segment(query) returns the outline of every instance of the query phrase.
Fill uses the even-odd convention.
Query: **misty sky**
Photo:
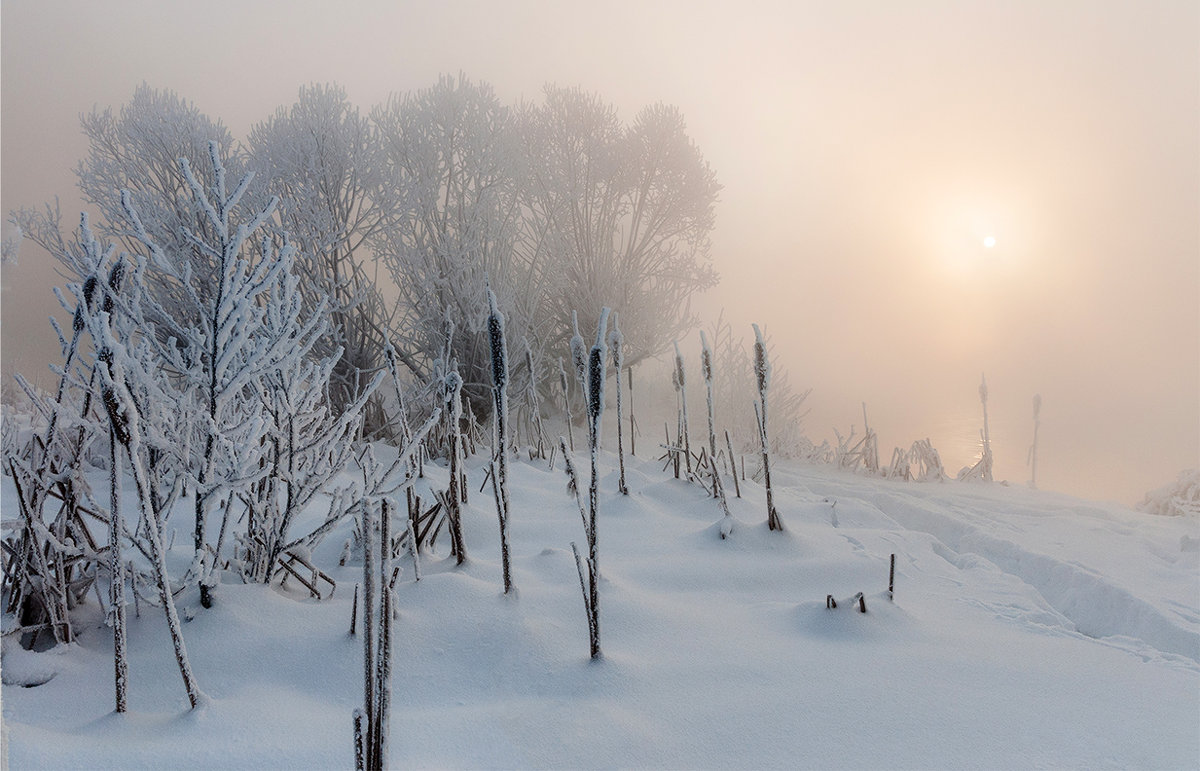
[[[428,87],[444,72],[490,82],[505,102],[538,98],[543,84],[580,85],[615,103],[626,121],[651,101],[675,103],[722,185],[712,252],[723,282],[698,302],[706,313],[724,312],[736,325],[765,324],[795,385],[813,388],[806,430],[817,441],[860,424],[865,400],[886,461],[893,447],[931,436],[951,473],[971,462],[981,422],[977,390],[981,371],[988,375],[997,478],[1026,481],[1034,393],[1043,395],[1039,480],[1042,487],[1130,502],[1200,462],[1200,3],[1182,2],[592,2],[206,2],[6,0],[0,5],[2,210],[62,199],[65,220],[73,222],[79,210],[71,170],[85,152],[78,113],[127,102],[139,82],[173,90],[244,138],[251,125],[295,99],[300,84],[337,81],[363,111],[393,93]],[[18,266],[3,268],[3,371],[42,370],[55,341],[50,327],[52,266],[27,243]]]

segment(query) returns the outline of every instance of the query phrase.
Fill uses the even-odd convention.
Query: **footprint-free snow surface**
[[[497,523],[490,488],[481,493],[482,468],[471,465],[470,501],[463,519],[470,563],[456,569],[443,544],[423,556],[419,583],[405,554],[397,590],[390,753],[392,767],[475,768],[945,768],[1195,768],[1200,762],[1200,523],[1004,485],[894,483],[785,463],[773,472],[785,534],[766,530],[764,490],[750,480],[730,502],[736,524],[729,539],[721,540],[717,505],[700,484],[674,480],[651,461],[630,459],[629,497],[616,493],[615,456],[602,456],[600,531],[602,661],[589,661],[586,622],[571,542],[584,543],[582,522],[562,473],[539,461],[511,465],[511,535],[516,596],[502,596]],[[338,582],[334,598],[315,602],[295,585],[248,586],[226,573],[212,609],[199,610],[194,589],[179,593],[185,640],[205,701],[189,711],[161,612],[143,605],[130,627],[130,713],[112,713],[112,641],[93,596],[76,614],[77,643],[43,652],[24,651],[8,636],[3,647],[3,732],[9,768],[352,768],[351,712],[363,699],[361,641],[349,635],[352,599],[362,562],[337,563],[351,529],[348,521],[314,550],[313,561]],[[179,531],[170,565],[175,576],[190,562],[186,500],[167,527]],[[444,486],[446,470],[433,466],[419,485]],[[895,601],[886,596],[890,554],[896,554]],[[14,515],[11,484],[5,479],[4,515]],[[851,600],[861,591],[867,613]]]

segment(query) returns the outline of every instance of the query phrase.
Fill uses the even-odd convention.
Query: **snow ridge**
[[[1096,570],[1049,556],[988,533],[962,518],[938,509],[928,502],[900,494],[882,493],[871,497],[872,502],[903,527],[932,535],[947,549],[938,553],[960,569],[973,563],[963,558],[969,555],[984,559],[998,570],[1015,577],[1039,593],[1049,606],[1062,616],[1069,630],[1095,639],[1126,638],[1127,645],[1152,648],[1162,653],[1185,657],[1200,668],[1200,625],[1193,621],[1191,630],[1182,626],[1150,603],[1108,580]]]

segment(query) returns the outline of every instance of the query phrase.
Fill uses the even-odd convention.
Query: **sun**
[[[991,235],[988,235],[983,238],[983,246],[988,249],[991,249],[995,247],[997,242],[995,237]]]

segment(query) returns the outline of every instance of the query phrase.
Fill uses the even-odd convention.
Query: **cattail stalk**
[[[690,479],[692,470],[689,437],[688,430],[688,418],[686,396],[686,377],[683,359],[676,340],[674,344],[675,350],[675,370],[673,381],[677,394],[679,408],[678,419],[678,436],[685,462],[685,468]]]
[[[618,315],[614,313],[612,330],[609,335],[609,341],[612,351],[612,362],[616,375],[615,379],[616,395],[618,454],[619,468],[618,491],[625,495],[629,494],[625,479],[625,467],[623,447],[622,410],[622,392],[620,380],[620,376],[623,366],[623,338],[618,325]]]
[[[1035,490],[1037,486],[1037,461],[1038,435],[1040,424],[1040,413],[1042,401],[1040,394],[1033,396],[1033,413],[1034,425],[1033,442],[1029,451],[1029,462],[1031,466],[1031,478],[1029,486]]]
[[[993,458],[990,443],[990,434],[987,409],[988,389],[985,376],[981,374],[981,382],[979,390],[983,414],[983,427],[982,436],[983,448],[980,467],[982,479],[988,482],[993,482]]]
[[[507,435],[508,401],[507,390],[509,371],[504,328],[504,317],[498,308],[495,294],[489,288],[488,293],[489,302],[488,331],[491,351],[496,445],[495,474],[492,481],[496,488],[500,533],[504,594],[510,594],[514,588],[511,569],[508,532],[509,498],[507,484]]]
[[[110,535],[109,539],[111,584],[110,589],[110,603],[113,616],[115,708],[116,713],[124,713],[127,709],[127,690],[128,682],[125,575],[120,546],[121,519],[120,514],[120,454],[115,429],[110,426],[109,438],[110,452]]]
[[[705,382],[706,390],[707,421],[709,453],[713,470],[714,482],[714,498],[717,494],[717,490],[720,485],[716,462],[717,455],[715,429],[715,422],[713,388],[713,370],[712,353],[703,330],[700,332],[701,346],[701,363],[702,375]]]
[[[631,455],[636,457],[636,446],[635,441],[636,431],[635,427],[634,404],[633,370],[629,366],[628,373],[629,407],[630,445]],[[617,376],[621,374],[618,371]]]
[[[568,380],[561,356],[559,359],[559,371],[560,385],[562,390],[566,417],[568,439],[570,448],[573,452],[574,448],[572,425],[572,418],[569,394]]]
[[[760,329],[756,323],[753,327],[755,333],[754,366],[759,397],[759,401],[754,404],[759,431],[766,493],[768,528],[773,531],[780,531],[784,529],[782,521],[773,503],[773,493],[770,474],[770,461],[768,427],[768,392],[771,376],[771,368],[764,339]]]
[[[461,464],[463,448],[460,427],[462,416],[462,405],[461,392],[463,381],[457,370],[456,362],[452,362],[452,368],[445,378],[445,394],[450,443],[449,489],[444,502],[446,506],[452,544],[454,548],[457,565],[463,565],[467,558],[461,525],[461,504],[465,497],[465,486],[462,479]]]
[[[724,433],[726,441],[728,454],[728,459],[732,477],[734,481],[736,497],[740,499],[740,485],[738,475],[737,466],[728,429]]]
[[[599,504],[599,482],[598,457],[601,440],[602,416],[604,406],[605,364],[605,334],[609,312],[609,308],[603,308],[598,325],[596,341],[590,352],[588,372],[588,388],[587,392],[590,454],[591,464],[591,480],[589,488],[589,607],[592,618],[591,658],[596,659],[601,656],[600,642],[599,581],[597,517]]]

